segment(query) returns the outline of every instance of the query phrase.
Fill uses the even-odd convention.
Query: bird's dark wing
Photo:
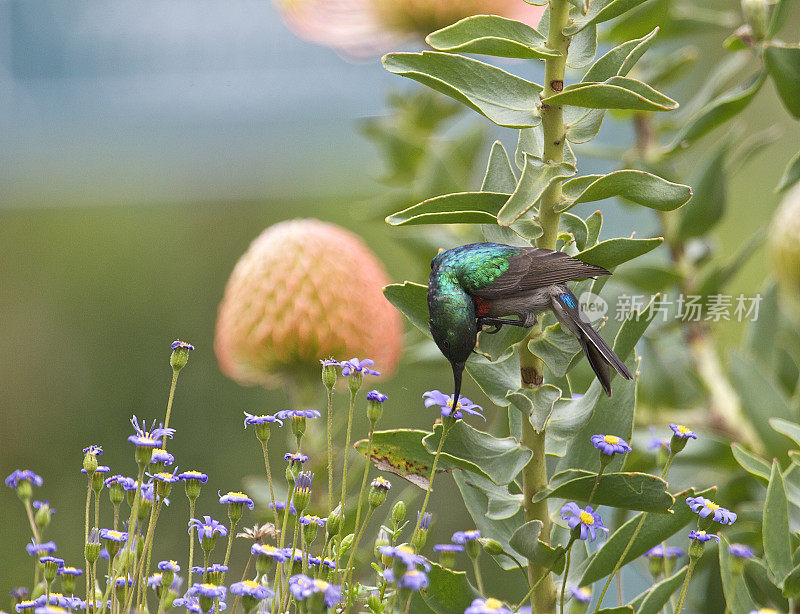
[[[471,294],[481,298],[490,299],[525,294],[540,288],[575,280],[611,274],[606,269],[580,261],[562,252],[530,247],[532,248],[520,248],[521,252],[507,258],[509,266],[505,272],[498,276],[489,284],[479,289],[470,289]]]

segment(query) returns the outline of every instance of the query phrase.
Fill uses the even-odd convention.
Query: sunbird
[[[427,296],[430,328],[434,341],[451,364],[454,378],[453,407],[457,409],[464,367],[477,342],[477,333],[485,326],[493,326],[491,333],[497,333],[504,324],[529,328],[537,323],[537,315],[551,309],[563,328],[576,336],[587,359],[607,395],[611,396],[609,364],[626,380],[633,377],[626,366],[594,329],[575,296],[565,284],[570,281],[611,274],[605,268],[585,263],[562,252],[532,247],[518,247],[495,243],[472,243],[440,252],[432,261]]]

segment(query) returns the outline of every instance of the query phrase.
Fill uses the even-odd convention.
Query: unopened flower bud
[[[376,554],[379,554],[381,547],[391,545],[390,537],[388,533],[385,529],[381,528],[378,533],[374,543],[374,547]],[[389,560],[389,557],[385,557]],[[388,565],[390,563],[384,563]]]
[[[34,519],[36,524],[40,531],[46,528],[50,523],[53,511],[50,507],[48,501],[41,501],[43,502],[36,501],[33,506],[38,508],[37,509]]]
[[[497,540],[490,538],[481,538],[478,540],[485,552],[491,555],[495,556],[503,554],[504,550],[501,544]]]
[[[171,344],[172,352],[170,358],[170,364],[174,372],[179,372],[188,363],[189,351],[194,350],[194,346],[192,344],[178,340],[176,340]]]
[[[341,503],[329,514],[326,524],[326,530],[328,535],[332,537],[338,534],[341,528],[342,514]]]
[[[766,34],[769,17],[774,0],[771,2],[768,0],[741,0],[741,6],[745,19],[750,28],[754,42],[761,42]]]
[[[99,464],[96,455],[92,453],[88,452],[84,455],[83,464],[83,468],[86,472],[90,477],[96,470]]]
[[[331,359],[320,361],[322,365],[322,382],[329,392],[332,391],[336,383],[338,374],[336,369],[340,366],[338,361]]]
[[[89,539],[85,545],[85,557],[89,564],[94,564],[99,557],[100,551],[99,532],[97,528],[93,528],[89,535]]]
[[[311,472],[300,472],[295,481],[295,488],[293,498],[294,505],[300,515],[307,507],[310,501],[310,491],[313,481],[315,475]]]
[[[367,599],[367,605],[371,612],[381,612],[383,608],[383,604],[378,593],[371,592]]]
[[[406,505],[403,500],[398,500],[395,504],[392,509],[392,519],[395,525],[399,525],[404,519],[406,514]]]
[[[350,533],[343,538],[341,544],[340,551],[340,555],[345,553],[352,547],[354,540],[354,534]]]
[[[371,508],[374,509],[378,507],[384,503],[387,497],[388,490],[391,488],[391,483],[382,477],[378,477],[372,481],[368,497],[368,501]]]
[[[387,395],[383,394],[376,390],[374,390],[367,393],[367,416],[373,428],[382,415],[383,409],[383,403],[388,399]]]

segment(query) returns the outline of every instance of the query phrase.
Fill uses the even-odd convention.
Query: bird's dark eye
[[[443,347],[447,350],[449,350],[450,346],[449,339],[445,338],[442,343]]]

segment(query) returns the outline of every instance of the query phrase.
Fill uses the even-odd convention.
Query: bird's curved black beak
[[[466,361],[461,362],[451,362],[454,380],[454,388],[453,403],[452,408],[454,412],[457,409],[460,396],[463,372],[465,367]]]

